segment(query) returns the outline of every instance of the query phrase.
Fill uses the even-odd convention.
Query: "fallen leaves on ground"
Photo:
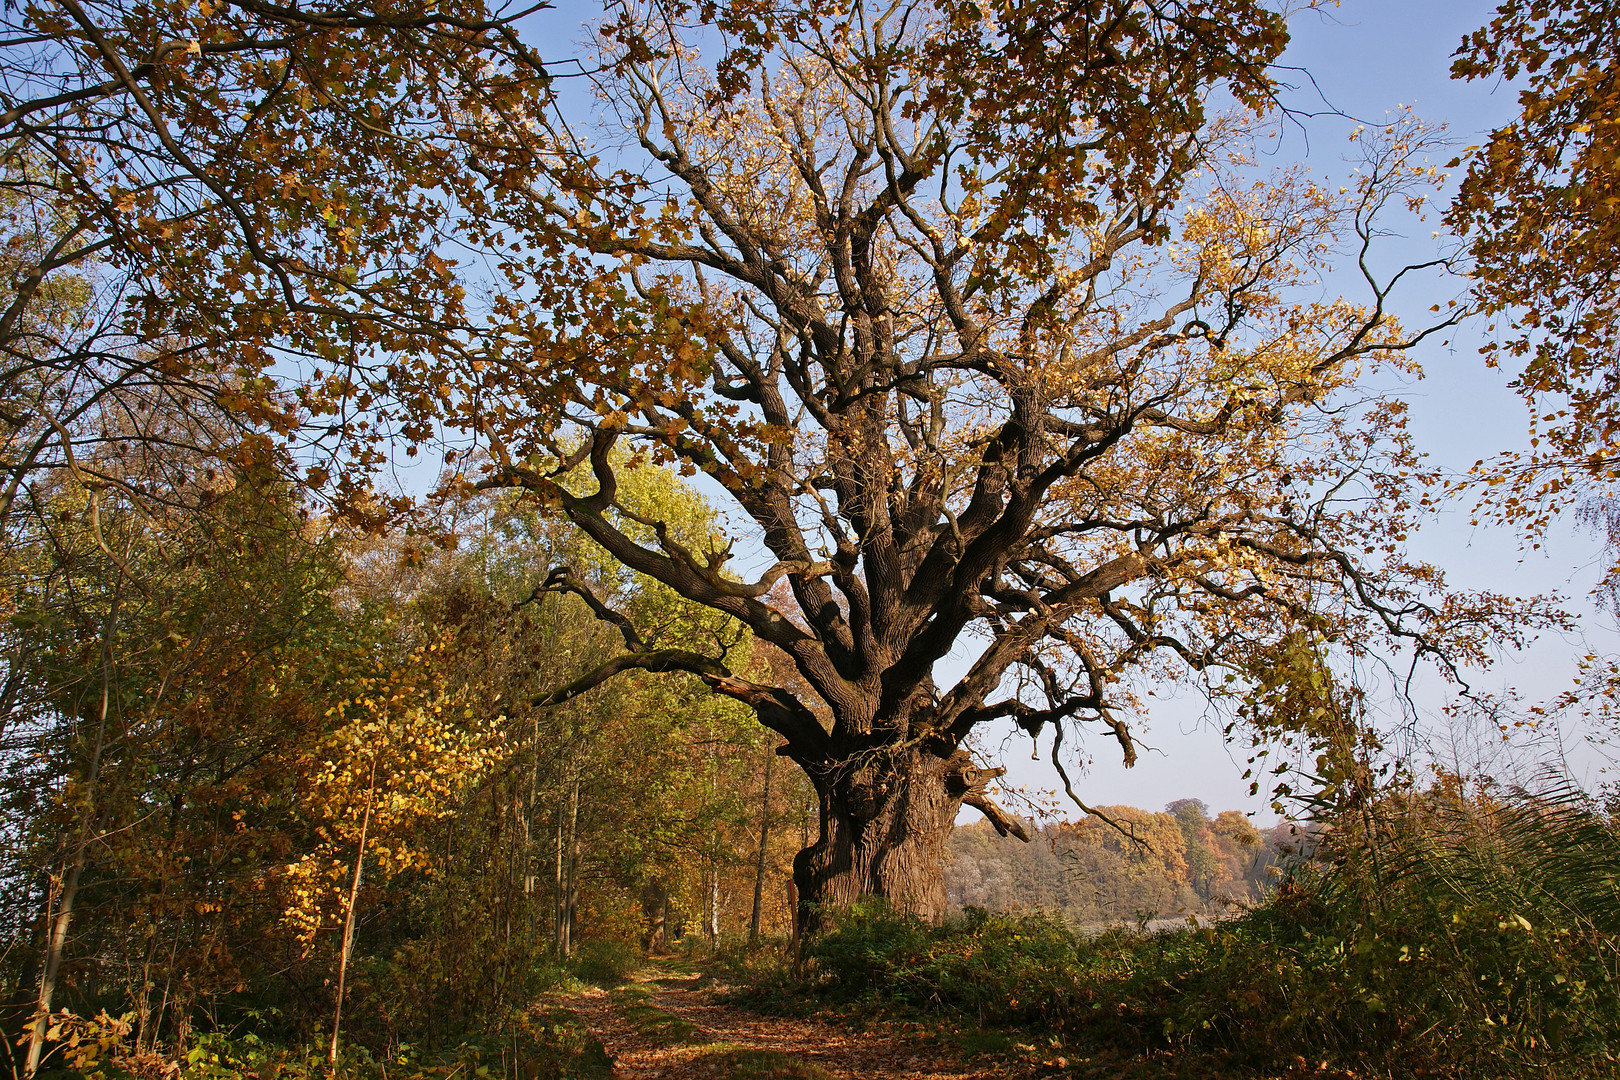
[[[634,996],[635,1003],[626,1016],[626,995],[590,989],[568,999],[567,1005],[593,1030],[615,1061],[615,1077],[626,1080],[994,1080],[1031,1075],[1024,1063],[962,1060],[947,1047],[923,1042],[916,1034],[876,1027],[864,1030],[816,1019],[757,1015],[717,1001],[698,975],[654,970],[638,978],[637,984],[649,993]],[[661,1010],[680,1023],[649,1022],[649,1009]],[[687,1032],[680,1041],[672,1042],[666,1034],[674,1027]]]

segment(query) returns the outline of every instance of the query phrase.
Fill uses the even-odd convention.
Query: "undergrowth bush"
[[[644,963],[641,955],[630,943],[613,940],[592,940],[580,944],[567,966],[579,981],[610,988],[626,981]]]
[[[1122,929],[1081,936],[1050,916],[969,911],[937,928],[869,904],[836,916],[833,930],[809,943],[800,990],[844,1002],[869,997],[988,1025],[1037,1029],[1071,1043],[1143,1051],[1159,1048],[1207,1052],[1255,1069],[1296,1068],[1301,1060],[1346,1069],[1471,1077],[1615,1075],[1620,1049],[1620,842],[1609,814],[1574,791],[1492,798],[1439,789],[1386,801],[1370,834],[1342,828],[1264,904],[1229,921],[1154,933]]]
[[[1042,913],[998,914],[971,907],[944,928],[933,928],[914,919],[898,917],[882,904],[868,902],[838,916],[835,931],[813,940],[808,951],[823,994],[847,998],[875,994],[928,1011],[952,1010],[971,1015],[984,1024],[1035,1024],[1058,1020],[1070,1010],[1082,985],[1078,977],[1092,957],[1087,941],[1070,932],[1059,918]]]
[[[608,1080],[613,1066],[600,1042],[571,1011],[555,1008],[515,1012],[488,1030],[437,1052],[402,1044],[385,1058],[374,1057],[363,1044],[346,1044],[335,1070],[329,1065],[324,1044],[284,1045],[250,1034],[231,1035],[218,1032],[197,1036],[181,1059],[171,1063],[155,1055],[133,1053],[125,1043],[131,1025],[108,1017],[78,1023],[80,1038],[60,1041],[39,1074],[41,1080],[251,1080],[266,1076],[285,1080],[551,1080]]]
[[[352,964],[345,1013],[345,1035],[377,1055],[388,1055],[398,1043],[437,1047],[453,1046],[500,1022],[506,1013],[536,999],[541,993],[569,986],[580,978],[573,960],[559,960],[551,951],[516,942],[502,953],[486,947],[469,955],[438,947],[429,939],[402,944],[386,956],[357,956]],[[220,1027],[254,1031],[264,1037],[282,1036],[305,1011],[291,1000],[271,1023],[261,1007],[274,1001],[275,980],[262,979],[253,988],[253,999],[261,1008],[259,1020],[226,1014]]]

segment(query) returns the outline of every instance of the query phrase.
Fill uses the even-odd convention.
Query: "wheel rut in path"
[[[818,1019],[765,1016],[717,1001],[697,976],[655,972],[638,981],[647,996],[591,990],[568,999],[567,1004],[602,1042],[615,1062],[614,1080],[724,1080],[728,1075],[763,1080],[1002,1080],[1027,1075],[1023,1069],[998,1067],[994,1062],[955,1060],[947,1048],[921,1043],[880,1026],[859,1031]],[[676,1021],[649,1024],[632,1021],[638,998]]]

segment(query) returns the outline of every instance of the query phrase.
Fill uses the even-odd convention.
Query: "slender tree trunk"
[[[538,786],[540,766],[539,723],[537,712],[532,725],[531,739],[532,751],[526,797],[526,813],[524,827],[524,856],[523,860],[524,888],[528,918],[528,930],[532,942],[536,929],[536,919],[534,897],[538,889],[538,873],[536,850],[535,819],[538,806]]]
[[[707,927],[711,948],[717,948],[721,931],[720,892],[721,888],[719,863],[715,862],[711,866],[707,903]]]
[[[152,992],[155,988],[152,973],[159,942],[158,921],[154,914],[149,931],[149,939],[141,970],[141,985],[137,1000],[137,1034],[136,1045],[137,1051],[146,1050],[154,1034],[152,1027]]]
[[[174,1027],[175,1032],[173,1050],[177,1056],[183,1053],[188,1040],[192,1021],[191,1007],[194,1002],[192,995],[193,991],[183,985],[174,994],[173,1014],[175,1018]]]
[[[749,936],[750,947],[757,944],[760,931],[770,818],[770,791],[772,764],[776,756],[774,747],[767,745],[767,755],[764,769],[759,841]]]
[[[494,930],[503,943],[496,965],[495,1009],[499,1014],[503,1009],[513,967],[513,956],[511,945],[513,915],[516,905],[516,872],[517,830],[513,829],[508,842],[508,826],[503,807],[507,797],[499,778],[490,784],[491,807],[491,828],[490,847],[504,854],[505,867],[500,879],[500,885],[494,889],[493,904]],[[514,819],[519,826],[522,822],[521,801],[516,795],[510,800]]]
[[[92,834],[98,830],[95,809],[111,701],[112,663],[112,640],[121,604],[123,581],[120,577],[101,636],[102,683],[97,732],[85,780],[84,805],[71,860],[62,873],[60,888],[56,890],[54,916],[49,915],[52,897],[47,893],[48,936],[24,1067],[24,1076],[31,1079],[37,1071],[43,1055],[45,1039],[78,891],[87,860]]]
[[[165,983],[153,1021],[153,1032],[148,1044],[148,1050],[155,1050],[158,1045],[158,1034],[170,1003],[177,954],[185,923],[184,916],[177,918],[175,932],[165,972]]]
[[[571,788],[568,827],[568,848],[566,864],[566,884],[563,917],[563,955],[572,955],[576,941],[576,925],[580,847],[578,826],[580,791],[580,779],[576,777]]]
[[[566,911],[567,905],[564,849],[565,819],[564,807],[559,800],[556,818],[554,885],[555,908],[554,913],[554,948],[559,958],[567,955],[566,923]]]
[[[362,871],[375,788],[377,758],[373,753],[368,787],[344,923],[334,1012],[334,1023],[329,1049],[329,1064],[335,1072],[337,1063],[342,1010],[346,986],[346,974],[353,946],[358,893],[362,883]]]
[[[518,903],[515,897],[527,897],[529,890],[529,879],[527,858],[531,840],[524,797],[520,795],[512,795],[512,807],[516,827],[513,833],[513,842],[509,849],[509,857],[507,889],[512,898],[508,906],[506,929],[507,942],[510,946],[513,916]]]
[[[65,869],[56,901],[56,910],[46,947],[46,961],[43,968],[24,1070],[25,1077],[32,1077],[38,1069],[42,1056],[56,987],[79,884],[87,859],[87,842],[77,843],[72,863]]]

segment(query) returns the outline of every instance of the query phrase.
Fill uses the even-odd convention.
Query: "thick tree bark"
[[[868,898],[882,898],[896,909],[933,923],[942,920],[948,908],[943,873],[946,843],[963,803],[982,804],[984,783],[1002,770],[977,770],[966,752],[958,750],[945,759],[921,747],[876,750],[860,760],[815,778],[820,800],[820,836],[795,857],[794,870],[802,925],[811,933],[823,926],[828,912]],[[1021,825],[997,811],[989,816],[999,829],[1027,839]]]

